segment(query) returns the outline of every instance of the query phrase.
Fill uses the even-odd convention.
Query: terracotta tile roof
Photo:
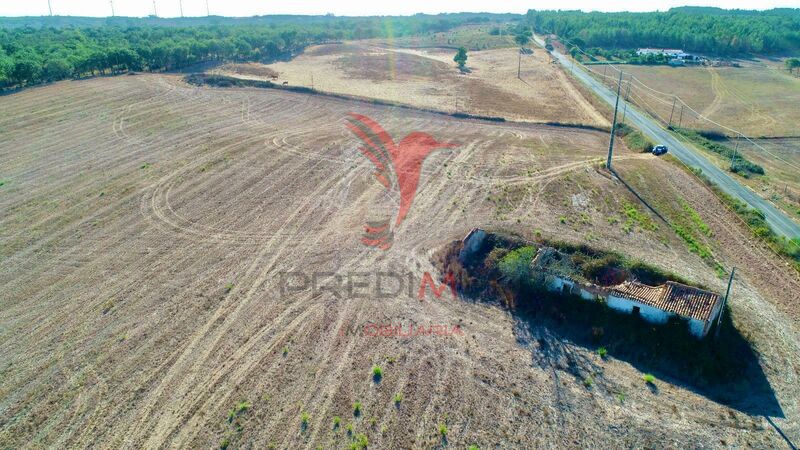
[[[662,285],[653,287],[641,283],[628,281],[611,289],[612,295],[628,299],[669,312],[675,313],[681,316],[705,321],[709,319],[716,304],[722,300],[720,295],[682,284],[670,281]]]

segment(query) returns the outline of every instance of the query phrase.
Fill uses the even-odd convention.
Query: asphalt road
[[[665,145],[669,148],[669,152],[689,166],[701,169],[704,174],[728,194],[745,202],[752,207],[763,212],[767,222],[776,233],[791,238],[800,237],[800,226],[775,207],[769,202],[738,182],[699,153],[700,151],[678,140],[658,123],[628,104],[626,116],[626,122],[630,122],[656,143]],[[579,64],[575,64],[572,72],[575,77],[588,86],[601,98],[613,107],[616,99],[616,91],[612,91],[585,71]],[[567,71],[573,63],[564,55],[554,51],[552,53]],[[536,36],[536,42],[544,47],[544,43]],[[619,108],[621,113],[624,103],[621,98]]]

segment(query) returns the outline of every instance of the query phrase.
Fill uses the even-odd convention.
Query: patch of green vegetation
[[[220,450],[227,450],[229,447],[231,443],[229,438],[227,437],[224,437],[220,443],[220,447],[219,445]]]
[[[598,350],[598,355],[602,358],[606,358],[608,353],[608,351],[606,347],[599,347]]]
[[[146,162],[140,166],[140,169],[143,170],[150,169],[148,168],[152,167],[152,164]]]
[[[684,211],[688,214],[688,216],[694,224],[701,232],[707,236],[711,236],[713,234],[711,230],[707,224],[703,220],[696,210],[695,210],[687,203],[683,200],[681,200],[681,206]]]
[[[398,392],[398,393],[395,394],[393,400],[396,406],[399,406],[403,399],[403,398],[402,394]]]
[[[591,388],[593,384],[593,380],[590,375],[583,379],[583,385],[587,388]]]
[[[235,405],[229,412],[228,417],[228,423],[232,423],[235,419],[243,414],[251,408],[251,404],[243,399]]]
[[[530,277],[530,263],[535,256],[537,251],[536,247],[526,246],[513,250],[501,258],[498,264],[498,269],[501,275],[514,284],[521,285],[527,282]]]
[[[305,412],[302,412],[300,416],[301,422],[301,427],[304,429],[308,427],[310,421],[310,417],[309,413],[304,411]]]
[[[350,450],[362,450],[367,448],[369,444],[367,435],[360,433],[353,438],[354,442],[350,446]]]
[[[227,283],[224,288],[224,293],[227,294],[231,292],[234,287],[234,284],[232,283]]]
[[[747,224],[754,236],[765,242],[773,251],[782,256],[790,258],[792,267],[798,272],[800,272],[800,238],[788,239],[775,233],[766,221],[764,213],[759,210],[751,208],[744,202],[733,197],[724,192],[698,169],[693,169],[692,172],[696,175],[729,207]]]
[[[339,416],[334,416],[333,419],[333,429],[337,429],[340,427],[341,419]]]
[[[375,364],[372,368],[372,376],[374,381],[379,383],[383,376],[383,371],[381,367]]]
[[[700,256],[702,259],[712,261],[713,259],[713,255],[710,248],[706,245],[698,241],[692,232],[680,225],[674,224],[673,229],[677,235],[683,239],[687,246],[690,252],[694,253]]]
[[[652,376],[654,375],[647,373],[649,374],[644,374],[642,378],[645,383],[652,385],[654,385],[655,381],[655,376]]]
[[[443,437],[446,437],[448,433],[448,429],[445,423],[440,423],[438,427],[440,435]]]
[[[354,416],[360,416],[362,412],[362,405],[360,401],[356,401],[353,405],[353,412]]]
[[[654,231],[658,230],[658,225],[648,216],[639,211],[636,206],[631,203],[626,201],[622,201],[623,212],[627,218],[626,222],[623,225],[623,229],[626,233],[630,233],[633,229],[634,225],[638,224],[640,228],[650,231]]]
[[[673,131],[685,137],[693,143],[706,150],[717,154],[731,161],[731,166],[729,170],[747,178],[752,174],[761,175],[765,174],[763,167],[744,158],[741,153],[723,144],[714,141],[703,135],[703,133],[690,129],[673,127]]]
[[[625,123],[620,123],[615,130],[616,135],[620,136],[630,150],[645,153],[651,152],[655,144],[645,136],[638,130]]]
[[[4,186],[6,182],[4,181],[6,180],[0,180],[0,187]]]

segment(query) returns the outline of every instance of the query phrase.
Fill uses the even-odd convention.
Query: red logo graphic
[[[440,142],[428,134],[419,132],[412,132],[402,139],[399,144],[395,144],[390,136],[378,123],[364,115],[349,113],[347,127],[357,135],[365,145],[359,149],[375,166],[374,176],[387,190],[399,192],[400,202],[394,225],[391,225],[391,218],[375,222],[368,221],[365,227],[365,235],[361,238],[364,244],[385,250],[391,247],[395,229],[403,221],[411,207],[419,181],[421,169],[424,159],[436,149],[457,147],[456,144]]]

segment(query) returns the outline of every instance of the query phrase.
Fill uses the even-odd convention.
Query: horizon
[[[330,14],[341,17],[410,16],[421,14],[431,15],[461,13],[524,14],[529,10],[573,11],[610,13],[619,12],[665,12],[672,8],[689,7],[703,7],[730,10],[765,11],[773,9],[798,9],[796,2],[784,0],[766,0],[756,8],[747,0],[694,1],[664,0],[648,0],[631,7],[630,3],[623,0],[609,0],[599,9],[596,3],[586,0],[564,0],[557,9],[534,2],[527,4],[510,0],[499,0],[490,5],[474,0],[467,0],[452,6],[452,2],[411,0],[399,5],[379,5],[357,1],[338,2],[334,3],[317,0],[307,1],[300,4],[272,5],[268,8],[252,0],[181,0],[88,0],[79,2],[58,0],[39,0],[32,2],[0,5],[0,17],[12,18],[35,17],[49,17],[51,9],[54,17],[119,18],[146,18],[154,16],[166,19],[207,17],[242,18],[288,15],[295,16],[322,16]]]

